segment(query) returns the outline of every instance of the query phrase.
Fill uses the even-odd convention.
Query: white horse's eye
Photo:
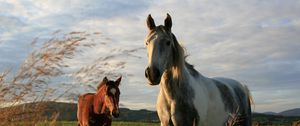
[[[168,47],[170,45],[170,41],[168,41],[166,43]]]

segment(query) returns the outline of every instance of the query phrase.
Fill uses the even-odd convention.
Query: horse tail
[[[247,97],[249,104],[250,105],[253,105],[254,109],[255,107],[254,100],[251,94],[251,93],[246,85],[244,85],[244,89],[247,96]],[[249,106],[249,107],[250,107],[250,106]]]
[[[247,100],[248,111],[247,112],[246,120],[248,120],[248,125],[251,126],[252,124],[251,125],[252,121],[252,112],[251,105],[255,106],[254,105],[254,101],[252,96],[247,86],[245,85],[244,84],[244,89],[247,97],[246,101]]]

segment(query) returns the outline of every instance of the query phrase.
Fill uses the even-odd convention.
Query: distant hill
[[[73,103],[52,102],[47,102],[47,109],[45,113],[48,117],[52,117],[50,116],[55,112],[59,112],[59,115],[58,120],[69,121],[76,121],[77,119],[77,104]],[[115,118],[114,120],[130,121],[134,121],[153,122],[157,122],[159,121],[157,113],[155,111],[151,111],[143,109],[139,110],[131,110],[127,108],[120,108],[120,114],[119,118]],[[37,103],[27,103],[25,104],[23,104],[15,107],[24,106],[29,106]]]
[[[146,110],[145,109],[137,110],[131,110],[127,108],[120,108],[120,117],[115,119],[115,120],[130,121],[135,121],[152,122],[159,122],[159,119],[157,113],[158,112]]]
[[[261,114],[270,115],[278,115],[278,113],[274,112],[265,112]]]
[[[278,113],[272,112],[266,112],[260,114],[270,115],[274,115],[287,116],[299,116],[300,118],[300,108],[294,108],[296,109],[291,109],[283,111]]]
[[[287,116],[300,116],[300,108],[294,108],[296,109],[292,109],[280,112],[279,114],[278,112],[278,115]]]

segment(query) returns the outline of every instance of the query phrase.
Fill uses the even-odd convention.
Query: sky
[[[246,1],[232,0],[228,1],[220,0],[143,0],[61,0],[47,0],[43,1],[37,0],[0,0],[0,71],[9,66],[17,68],[34,48],[30,44],[34,38],[38,37],[41,43],[52,35],[52,33],[58,30],[62,33],[67,33],[73,31],[101,32],[102,37],[98,37],[99,44],[94,48],[86,50],[83,54],[69,61],[70,71],[78,70],[83,66],[96,65],[95,73],[91,76],[103,77],[107,76],[112,79],[116,79],[116,75],[110,77],[111,73],[123,76],[120,105],[133,109],[146,109],[155,110],[156,99],[160,86],[151,86],[147,84],[144,74],[147,59],[146,50],[144,46],[144,39],[147,33],[146,20],[147,15],[151,14],[157,24],[162,24],[167,12],[172,16],[173,24],[172,30],[181,44],[185,47],[188,56],[187,61],[193,65],[203,75],[209,77],[226,77],[235,79],[248,86],[254,99],[254,111],[259,112],[271,111],[276,112],[300,107],[300,100],[299,96],[300,86],[300,0],[250,0]],[[82,90],[87,86],[83,84],[74,86],[73,92],[82,93],[90,90]],[[102,75],[95,74],[102,70]],[[52,84],[53,88],[61,85]]]

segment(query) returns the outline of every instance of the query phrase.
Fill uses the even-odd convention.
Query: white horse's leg
[[[170,117],[164,115],[160,115],[159,113],[160,122],[161,120],[160,125],[163,126],[169,126]]]
[[[156,106],[160,108],[157,108],[158,115],[161,122],[161,126],[169,126],[170,116],[170,115],[166,110],[168,109],[164,106]]]
[[[172,117],[171,115],[171,120],[174,126],[184,126],[183,122],[182,121],[184,120],[180,120],[184,117],[181,117],[185,115],[180,115],[183,113],[178,113],[177,109],[176,111],[177,108],[176,103],[171,103],[171,113]],[[191,114],[190,112],[189,114]],[[186,116],[188,116],[187,114]]]
[[[170,116],[170,108],[168,108],[168,105],[166,100],[164,96],[163,98],[163,95],[160,93],[157,100],[157,107],[156,105],[157,109],[158,115],[161,122],[161,126],[169,126]]]

